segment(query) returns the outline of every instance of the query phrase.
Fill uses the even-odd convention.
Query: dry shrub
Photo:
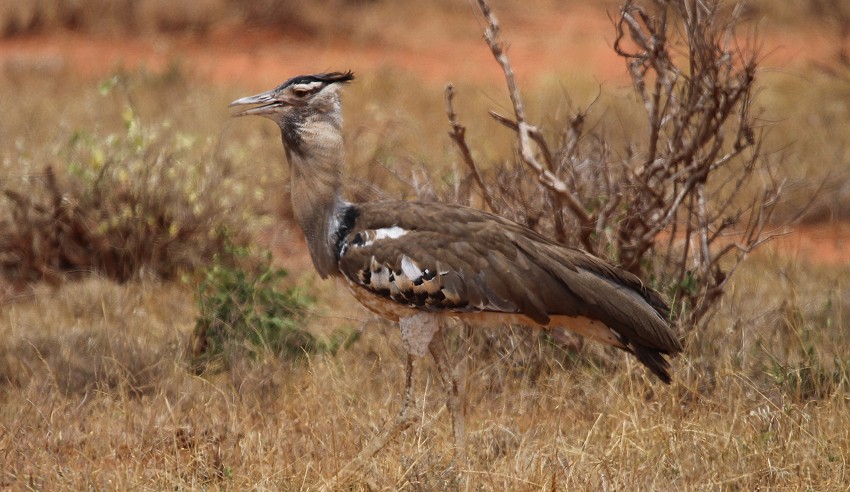
[[[19,285],[38,280],[58,281],[63,275],[96,273],[124,282],[143,272],[160,278],[171,279],[207,263],[229,243],[244,244],[243,226],[232,209],[234,201],[239,200],[238,185],[228,178],[226,162],[210,158],[209,151],[197,150],[211,145],[191,135],[172,130],[167,126],[145,127],[133,105],[128,103],[123,112],[124,132],[104,135],[82,131],[75,131],[65,146],[59,150],[56,162],[45,164],[41,175],[25,176],[6,185],[0,210],[0,275]]]
[[[206,33],[214,24],[227,16],[227,2],[223,0],[197,0],[190,2],[173,2],[166,0],[138,0],[132,4],[134,23],[141,31],[150,32]]]
[[[485,38],[504,72],[514,112],[511,118],[490,112],[495,119],[516,133],[518,158],[506,166],[493,166],[494,172],[480,172],[465,143],[463,130],[452,109],[453,88],[447,88],[447,108],[454,138],[469,169],[470,177],[490,208],[569,245],[575,245],[616,263],[671,297],[674,315],[689,329],[703,322],[713,311],[735,269],[753,249],[767,240],[766,228],[781,191],[781,183],[761,152],[762,133],[751,110],[758,55],[740,44],[735,31],[737,11],[722,12],[716,2],[666,1],[662,2],[627,2],[615,21],[616,35],[614,50],[626,61],[637,100],[646,112],[642,135],[617,149],[607,140],[604,126],[585,128],[587,112],[575,112],[558,132],[554,144],[541,129],[529,123],[496,20],[486,2],[478,1],[488,22]],[[739,196],[744,189],[749,199]]]
[[[5,36],[24,35],[59,28],[84,31],[125,33],[132,32],[186,32],[205,33],[216,23],[228,17],[230,4],[225,0],[201,0],[193,2],[169,2],[158,0],[89,0],[85,1],[71,0],[35,0],[24,2],[0,2],[0,34]]]
[[[135,2],[128,0],[90,0],[85,2],[74,0],[33,0],[25,2],[7,1],[0,3],[0,34],[7,36],[30,34],[44,30],[59,28],[73,29],[120,30],[131,28],[133,24],[132,7]]]

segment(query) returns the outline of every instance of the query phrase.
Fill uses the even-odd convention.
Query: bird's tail
[[[635,357],[640,362],[645,366],[663,382],[666,384],[671,384],[670,368],[669,361],[664,357],[664,353],[656,349],[639,346],[630,346],[628,349]]]

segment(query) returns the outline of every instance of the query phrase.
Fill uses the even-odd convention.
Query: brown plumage
[[[676,355],[683,348],[667,322],[668,307],[658,293],[644,285],[637,277],[580,250],[564,247],[516,223],[479,210],[446,204],[397,201],[351,204],[341,198],[343,164],[342,123],[339,89],[354,78],[350,71],[294,77],[273,90],[235,101],[231,105],[254,105],[234,116],[258,114],[274,120],[280,127],[286,155],[291,168],[293,211],[305,235],[316,270],[323,277],[344,277],[356,298],[374,312],[399,323],[408,355],[404,401],[396,423],[357,456],[361,462],[379,450],[407,423],[413,359],[431,351],[447,389],[457,448],[463,452],[463,410],[454,373],[449,369],[439,331],[445,317],[457,317],[474,324],[516,322],[547,327],[558,325],[629,352],[663,381],[670,383],[669,364],[664,355]]]
[[[644,286],[639,279],[579,250],[563,247],[518,224],[480,210],[436,203],[408,202],[378,202],[353,206],[357,214],[352,227],[341,243],[339,270],[352,286],[404,307],[451,316],[460,316],[472,313],[522,315],[533,324],[549,326],[554,316],[570,329],[569,318],[586,318],[599,321],[613,332],[614,345],[632,353],[664,381],[669,383],[668,362],[660,355],[680,352],[681,346],[666,324],[667,307],[658,294]],[[376,231],[395,229],[397,237],[377,237]],[[389,305],[383,315],[394,318]]]

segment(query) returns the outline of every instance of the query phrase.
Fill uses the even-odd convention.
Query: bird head
[[[350,71],[295,76],[274,89],[255,95],[238,99],[230,103],[230,107],[253,105],[253,107],[233,113],[234,117],[253,115],[259,115],[273,120],[283,127],[286,121],[296,114],[303,115],[310,114],[319,115],[339,111],[339,88],[354,79],[354,74]]]

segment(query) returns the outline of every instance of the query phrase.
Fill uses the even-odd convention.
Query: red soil
[[[0,39],[0,65],[5,68],[70,69],[77,73],[95,78],[103,77],[119,65],[130,68],[144,66],[153,71],[165,70],[175,59],[193,76],[225,82],[267,86],[295,73],[308,73],[328,69],[350,68],[357,72],[373,71],[386,65],[399,68],[441,85],[453,79],[477,82],[501,80],[502,75],[478,32],[481,26],[470,13],[468,35],[432,36],[426,40],[417,40],[415,34],[365,41],[351,42],[338,36],[307,37],[300,33],[223,26],[204,36],[175,36],[161,35],[117,37],[54,30],[40,35]],[[506,18],[502,20],[503,33],[510,43],[509,54],[520,79],[566,71],[592,75],[600,81],[625,81],[624,61],[613,52],[614,28],[607,12],[593,6],[546,13],[538,17]],[[766,69],[790,70],[801,63],[828,61],[836,52],[835,37],[826,29],[783,29],[779,31],[762,30],[757,37],[764,57],[760,65]]]
[[[0,63],[6,67],[70,69],[77,73],[94,78],[104,77],[118,65],[130,68],[143,66],[152,71],[164,71],[172,61],[178,60],[188,73],[209,80],[259,86],[273,85],[291,74],[350,68],[356,72],[371,72],[383,67],[393,67],[416,74],[424,80],[442,85],[451,80],[498,81],[502,75],[479,36],[471,36],[461,39],[441,39],[416,48],[405,42],[351,43],[341,39],[315,40],[271,30],[252,29],[248,30],[225,27],[203,38],[158,36],[115,38],[72,32],[59,32],[27,37],[0,39]],[[560,25],[555,19],[542,20],[540,24],[522,25],[507,31],[511,41],[510,54],[520,78],[553,72],[559,68],[572,67],[577,72],[595,74],[601,81],[624,77],[623,64],[610,48],[612,28],[607,18],[584,15],[579,18],[565,17]],[[470,21],[470,29],[477,30],[478,26]]]
[[[802,261],[817,264],[837,266],[850,265],[850,223],[842,222],[829,222],[831,223],[809,224],[796,226],[788,229],[786,234],[775,238],[765,247],[766,251],[776,253]]]

